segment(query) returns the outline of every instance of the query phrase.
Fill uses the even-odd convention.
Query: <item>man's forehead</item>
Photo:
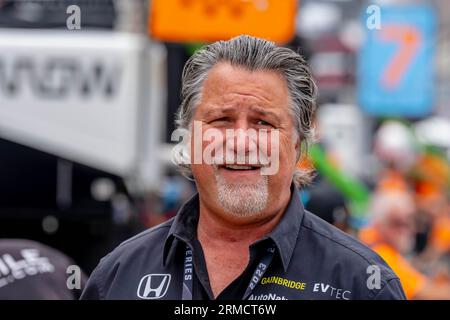
[[[390,218],[394,220],[405,219],[411,219],[415,216],[415,211],[413,207],[409,206],[396,205],[395,207],[391,208],[391,210],[389,213]]]
[[[237,112],[244,111],[248,111],[257,115],[261,116],[265,116],[278,118],[280,116],[279,113],[266,107],[257,105],[251,105],[247,108],[239,108],[239,106],[230,106],[211,105],[203,107],[202,114],[205,117],[210,117],[229,114],[233,114]]]
[[[205,104],[212,103],[214,108],[214,103],[218,103],[222,109],[226,106],[232,107],[236,107],[236,104],[241,104],[252,107],[254,111],[262,110],[273,107],[285,107],[288,103],[289,95],[285,81],[282,75],[276,71],[264,70],[259,70],[251,71],[241,67],[234,67],[227,63],[219,63],[210,70],[203,85],[202,92],[202,99],[201,104]]]

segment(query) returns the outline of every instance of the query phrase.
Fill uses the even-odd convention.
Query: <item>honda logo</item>
[[[171,276],[170,274],[148,274],[142,278],[139,284],[137,292],[137,297],[144,299],[159,299],[163,297],[166,293],[170,284]]]

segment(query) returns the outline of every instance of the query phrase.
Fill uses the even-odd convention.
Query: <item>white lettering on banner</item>
[[[85,98],[89,98],[97,94],[103,98],[112,98],[117,94],[120,87],[122,65],[117,61],[103,61],[99,60],[88,63],[82,63],[78,58],[70,57],[50,57],[46,59],[37,59],[30,57],[21,55],[14,57],[0,56],[0,94],[7,98],[13,98],[23,94],[23,90],[28,89],[36,98],[43,99],[60,99],[69,98],[72,94]]]
[[[20,280],[28,276],[33,276],[37,274],[48,273],[54,272],[55,268],[49,261],[48,257],[41,257],[39,251],[36,249],[24,249],[20,252],[23,259],[15,259],[12,254],[6,253],[0,256],[0,288],[5,286],[15,281]]]
[[[30,147],[85,165],[121,176],[128,176],[130,172],[136,172],[136,177],[145,189],[159,182],[159,161],[144,161],[142,157],[152,159],[159,131],[160,122],[152,120],[150,126],[139,126],[143,112],[153,114],[153,108],[141,104],[143,98],[159,101],[161,94],[158,89],[161,85],[156,74],[151,73],[151,95],[140,86],[141,74],[146,73],[143,66],[144,55],[150,54],[152,62],[162,61],[163,49],[159,44],[148,48],[146,35],[97,31],[68,33],[67,29],[37,30],[4,30],[0,29],[0,129],[5,137]],[[150,136],[149,140],[137,141],[142,134]]]

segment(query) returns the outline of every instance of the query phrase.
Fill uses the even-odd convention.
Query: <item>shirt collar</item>
[[[304,209],[300,200],[300,196],[297,188],[293,184],[291,187],[291,198],[279,223],[265,238],[272,239],[275,244],[283,265],[285,271],[287,270],[297,243],[297,239],[299,235],[300,228],[304,214]]]
[[[273,241],[279,254],[285,271],[287,270],[295,248],[300,228],[304,214],[304,209],[299,196],[298,190],[293,184],[291,187],[291,198],[279,223],[272,231],[257,243],[269,239]],[[190,245],[195,237],[199,214],[199,197],[197,193],[181,207],[175,217],[170,229],[164,245],[163,258],[163,264],[165,265],[170,252],[175,246],[176,240],[180,240],[186,244]]]
[[[196,235],[196,230],[198,222],[199,214],[199,197],[198,192],[180,208],[177,213],[172,224],[167,237],[164,244],[163,259],[163,265],[167,264],[167,257],[171,251],[175,246],[174,242],[179,242],[176,240],[180,240],[186,244],[191,244],[193,239]]]

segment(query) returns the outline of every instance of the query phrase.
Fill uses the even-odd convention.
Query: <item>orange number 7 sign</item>
[[[422,43],[422,38],[420,30],[412,26],[391,24],[384,27],[380,32],[380,40],[387,42],[393,42],[398,43],[399,46],[397,51],[387,66],[382,74],[381,82],[386,89],[393,90],[398,87],[417,53]]]

